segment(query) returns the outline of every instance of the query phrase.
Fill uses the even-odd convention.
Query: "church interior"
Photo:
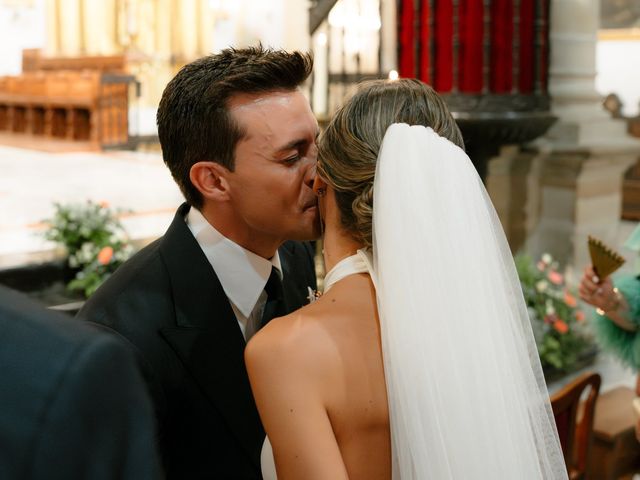
[[[543,361],[551,397],[573,395],[573,421],[558,415],[571,428],[582,428],[570,457],[584,479],[640,478],[640,446],[634,429],[639,417],[633,410],[637,373],[600,345],[588,325],[595,309],[580,300],[576,290],[584,269],[593,259],[588,240],[591,236],[625,261],[616,274],[640,274],[640,240],[633,241],[640,217],[640,4],[639,0],[197,0],[0,0],[0,139],[0,277],[0,283],[24,292],[53,308],[73,313],[99,284],[106,271],[164,233],[183,198],[163,162],[154,119],[165,84],[187,63],[227,47],[256,45],[313,52],[314,69],[305,91],[321,128],[360,81],[377,78],[420,78],[443,96],[463,133],[466,149],[496,209],[518,267]],[[74,222],[86,231],[97,224],[107,232],[111,243],[81,244],[71,253],[64,229]],[[598,385],[584,379],[595,373],[602,379]],[[72,275],[87,265],[79,282]],[[592,395],[571,389],[578,383]],[[317,271],[322,276],[322,260],[317,258]]]

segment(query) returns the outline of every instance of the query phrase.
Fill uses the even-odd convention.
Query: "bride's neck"
[[[325,271],[328,272],[341,260],[355,254],[363,245],[346,232],[341,224],[339,210],[336,202],[335,193],[330,186],[326,186],[326,194],[319,203],[320,209],[324,224],[323,241],[323,253],[324,257]]]
[[[345,258],[355,254],[359,248],[364,248],[361,243],[353,239],[351,235],[343,231],[343,229],[335,225],[326,225],[323,240],[323,253],[326,272],[330,271],[338,262]]]

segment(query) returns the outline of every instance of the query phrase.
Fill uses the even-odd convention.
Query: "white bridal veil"
[[[373,253],[392,435],[394,480],[457,479],[563,479],[568,478],[521,289],[507,242],[491,201],[468,156],[458,147],[429,128],[396,123],[388,128],[380,151],[374,186]]]

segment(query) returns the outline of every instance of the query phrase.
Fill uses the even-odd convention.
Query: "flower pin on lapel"
[[[322,294],[316,290],[312,289],[311,287],[307,287],[308,291],[308,294],[307,299],[309,300],[309,304],[314,302],[320,298]]]

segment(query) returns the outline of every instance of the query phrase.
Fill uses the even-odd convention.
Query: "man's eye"
[[[285,164],[291,164],[295,163],[300,159],[300,155],[298,154],[294,155],[294,156],[286,158],[284,161]]]

